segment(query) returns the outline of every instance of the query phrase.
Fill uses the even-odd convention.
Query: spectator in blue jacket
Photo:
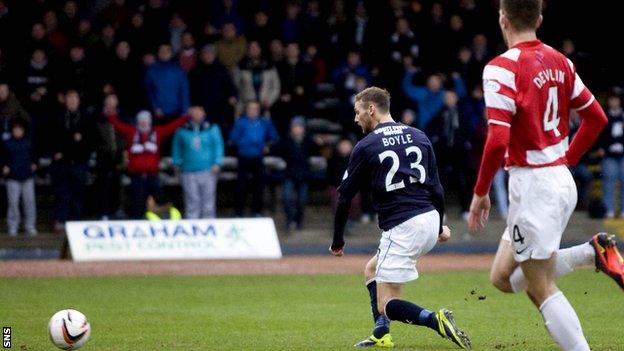
[[[418,85],[414,85],[412,81],[416,70],[409,62],[406,66],[406,72],[403,81],[403,90],[406,96],[418,105],[418,114],[417,129],[425,130],[432,119],[436,115],[441,111],[444,106],[444,90],[442,78],[439,74],[433,74],[427,78],[426,86]],[[467,94],[465,85],[463,80],[459,74],[454,72],[452,78],[454,85],[454,90],[461,101]]]
[[[251,208],[253,216],[261,216],[263,203],[264,181],[264,175],[263,156],[268,152],[269,146],[277,141],[278,135],[276,130],[271,120],[260,116],[260,104],[256,101],[247,102],[246,110],[246,114],[240,117],[235,123],[230,134],[230,143],[237,147],[238,165],[238,180],[235,210],[238,217],[243,216],[246,196],[248,191],[252,190],[252,204]]]
[[[223,163],[224,147],[221,131],[218,125],[209,123],[206,119],[206,112],[202,106],[192,106],[189,110],[190,121],[182,128],[177,131],[172,141],[172,157],[174,164],[182,170],[181,183],[184,194],[185,206],[185,218],[191,219],[204,218],[216,218],[216,190],[219,172]]]
[[[146,90],[150,104],[157,118],[163,118],[167,119],[177,117],[187,112],[189,105],[189,84],[185,73],[173,57],[173,53],[170,45],[163,44],[159,47],[158,54],[158,61],[146,68],[145,78]]]

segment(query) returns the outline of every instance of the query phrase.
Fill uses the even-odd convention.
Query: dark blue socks
[[[366,286],[369,292],[370,297],[371,309],[375,326],[373,334],[376,338],[381,338],[390,331],[390,320],[389,320],[378,312],[377,297],[377,289],[376,282],[373,278],[373,280],[369,281]]]
[[[388,302],[385,307],[385,314],[390,320],[394,320],[409,324],[425,326],[438,331],[438,322],[435,313],[412,303],[407,301],[397,299],[393,299]]]
[[[373,319],[373,320],[375,324],[380,314],[378,311],[377,298],[377,288],[376,281],[373,279],[366,284],[366,286],[369,292],[370,297],[370,301]]]

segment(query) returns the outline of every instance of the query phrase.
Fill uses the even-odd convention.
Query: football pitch
[[[86,314],[92,326],[91,339],[82,350],[354,350],[353,344],[370,335],[372,325],[367,292],[359,275],[308,275],[304,276],[243,276],[195,277],[0,279],[0,324],[12,327],[13,348],[17,350],[55,350],[47,337],[47,321],[57,309],[74,308]],[[407,287],[407,298],[431,310],[446,306],[454,311],[457,323],[471,336],[474,350],[556,350],[543,325],[541,318],[526,296],[499,293],[489,286],[487,272],[428,272]],[[624,342],[621,320],[624,316],[624,297],[618,287],[604,275],[581,269],[562,279],[560,285],[579,314],[586,335],[593,350],[622,350]],[[398,350],[453,350],[456,346],[429,329],[392,322],[392,334]]]

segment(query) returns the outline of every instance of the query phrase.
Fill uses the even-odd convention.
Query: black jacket
[[[292,179],[298,181],[305,181],[309,179],[311,175],[308,159],[314,150],[315,144],[310,139],[305,138],[300,142],[295,141],[291,136],[283,139],[275,146],[275,154],[276,154],[284,159],[287,165],[285,172],[286,178]]]
[[[614,158],[622,158],[624,155],[624,110],[620,109],[619,111],[613,111],[611,110],[607,111],[608,119],[608,123],[601,134],[600,143],[605,152],[605,157]]]
[[[228,98],[237,96],[237,91],[232,79],[227,69],[220,62],[216,61],[209,66],[200,60],[194,68],[189,73],[189,80],[191,96],[191,104],[203,106],[210,121],[214,123],[221,123],[224,119],[227,112],[227,102]]]
[[[7,178],[12,180],[23,181],[34,176],[31,166],[33,162],[32,153],[33,153],[31,137],[27,133],[23,138],[19,139],[10,138],[4,142],[3,165],[9,166],[9,173]]]
[[[62,153],[63,157],[58,161],[64,163],[86,163],[90,157],[93,150],[94,139],[93,138],[94,125],[92,115],[84,109],[80,109],[73,113],[64,109],[57,115],[55,129],[55,134],[54,154],[58,153]],[[76,138],[79,133],[80,137]]]

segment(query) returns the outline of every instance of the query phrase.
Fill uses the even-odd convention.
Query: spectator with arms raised
[[[134,218],[143,218],[145,211],[145,204],[148,195],[157,195],[161,192],[159,176],[160,147],[163,141],[171,135],[181,126],[188,121],[188,117],[182,116],[164,125],[152,127],[152,115],[147,111],[140,111],[136,118],[136,126],[122,122],[118,118],[114,110],[106,110],[107,117],[109,121],[126,142],[128,155],[128,174],[131,179],[131,211],[130,215]]]

